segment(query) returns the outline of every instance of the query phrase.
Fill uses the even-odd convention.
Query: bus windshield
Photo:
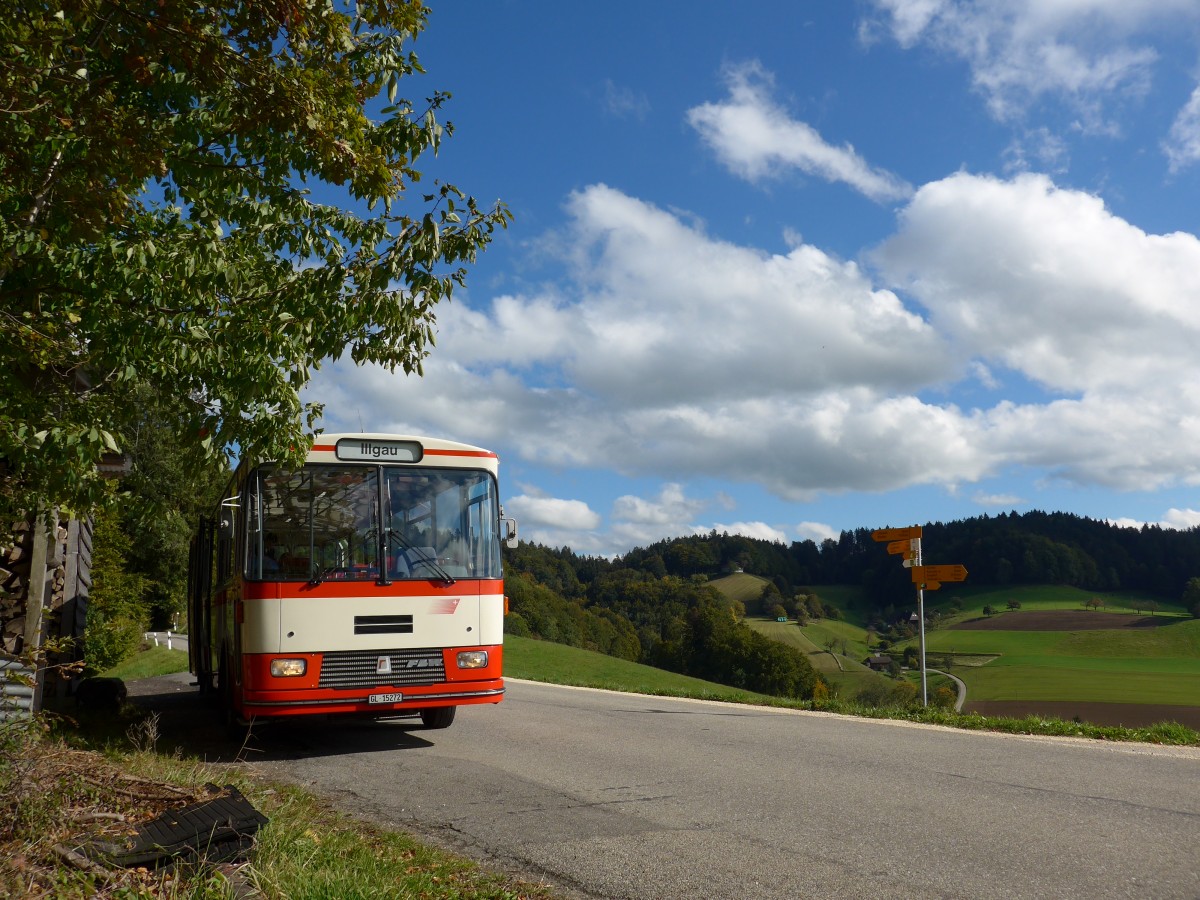
[[[471,469],[317,464],[292,472],[261,467],[252,480],[253,497],[249,505],[247,578],[292,581],[433,579],[447,582],[462,578],[502,578],[498,529],[499,507],[495,482],[489,473]]]

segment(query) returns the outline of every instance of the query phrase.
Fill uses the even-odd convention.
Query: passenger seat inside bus
[[[422,565],[422,563],[429,562],[436,566],[437,562],[437,557],[433,547],[411,547],[406,549],[405,554],[410,571],[415,570],[423,571],[429,573],[436,571],[428,565]]]

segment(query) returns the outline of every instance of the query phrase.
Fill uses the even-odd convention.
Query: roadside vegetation
[[[163,900],[317,900],[412,897],[433,900],[544,900],[554,896],[545,886],[486,871],[462,857],[429,846],[404,833],[377,828],[337,812],[303,789],[258,778],[251,767],[211,764],[158,750],[157,718],[126,703],[118,716],[81,713],[72,718],[50,714],[0,724],[0,896],[36,900],[159,898]],[[248,862],[235,865],[178,867],[168,871],[115,867],[74,852],[87,838],[120,843],[135,825],[209,796],[208,785],[234,785],[270,822],[259,830]],[[148,649],[104,675],[128,680],[187,670],[186,653],[161,647]]]
[[[193,900],[260,896],[268,900],[406,896],[450,900],[549,900],[554,893],[545,886],[485,872],[470,861],[430,847],[403,833],[374,828],[342,815],[303,789],[258,779],[248,767],[210,764],[157,751],[157,720],[127,705],[115,730],[110,719],[38,719],[31,723],[0,725],[0,807],[6,811],[0,830],[0,895],[37,898],[189,898]],[[1200,746],[1200,733],[1172,723],[1145,728],[1107,727],[1040,716],[1008,718],[956,713],[942,706],[913,704],[914,684],[864,671],[864,676],[904,688],[898,702],[866,702],[834,696],[806,701],[763,695],[582,649],[530,638],[512,637],[506,641],[506,670],[511,678],[639,693],[916,722],[976,730]],[[83,869],[64,853],[85,834],[117,836],[135,824],[202,796],[206,784],[233,784],[268,820],[246,865],[171,871]],[[185,652],[151,647],[104,674],[128,680],[187,670]]]

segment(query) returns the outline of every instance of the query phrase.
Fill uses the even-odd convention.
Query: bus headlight
[[[474,669],[487,667],[488,663],[488,651],[478,650],[471,651],[460,651],[457,655],[457,664],[459,669]]]
[[[275,677],[292,677],[305,675],[307,665],[305,659],[276,659],[271,661],[270,668],[271,675]]]

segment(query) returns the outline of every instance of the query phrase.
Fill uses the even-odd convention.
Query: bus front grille
[[[355,651],[337,651],[324,653],[319,682],[319,688],[346,689],[370,688],[383,685],[428,685],[445,681],[444,659],[440,648]]]

